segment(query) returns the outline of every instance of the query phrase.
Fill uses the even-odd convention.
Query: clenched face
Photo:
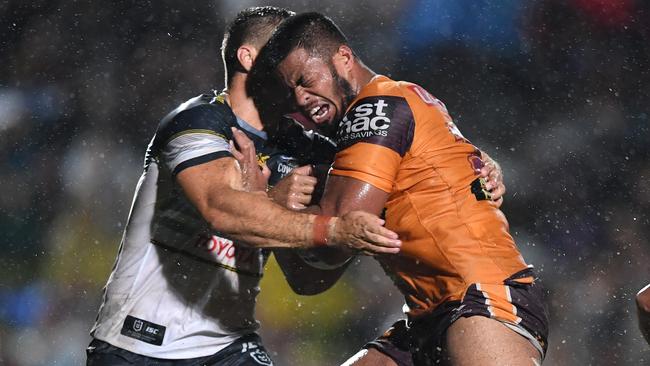
[[[332,137],[336,132],[336,124],[343,116],[349,104],[355,97],[350,83],[338,74],[334,65],[331,60],[324,60],[318,56],[311,55],[303,49],[297,47],[279,64],[278,70],[283,81],[292,91],[297,105],[305,116],[309,117],[318,127],[321,132]]]

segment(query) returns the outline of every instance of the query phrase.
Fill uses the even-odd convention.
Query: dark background
[[[219,50],[225,22],[246,6],[273,4],[299,11],[320,10],[338,22],[366,63],[377,72],[421,84],[445,103],[464,135],[503,164],[508,192],[503,208],[526,261],[535,265],[547,288],[552,323],[547,365],[650,365],[650,348],[643,340],[635,323],[634,293],[650,281],[649,205],[650,3],[640,0],[491,0],[402,0],[342,2],[332,0],[260,3],[249,1],[33,1],[0,1],[0,245],[0,365],[72,365],[85,363],[84,352],[106,278],[110,272],[148,143],[160,118],[184,100],[206,91],[224,87]],[[360,259],[333,290],[314,298],[291,295],[274,262],[268,264],[257,309],[263,336],[278,365],[321,365],[341,363],[366,341],[382,332],[400,314],[401,297],[371,258]]]

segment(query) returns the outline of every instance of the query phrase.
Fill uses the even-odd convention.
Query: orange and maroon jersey
[[[461,299],[469,286],[474,283],[500,284],[511,275],[527,267],[508,231],[508,223],[502,212],[487,197],[474,168],[481,168],[480,151],[464,138],[454,124],[443,104],[418,85],[406,82],[394,81],[384,76],[378,76],[365,86],[351,104],[340,124],[337,136],[338,152],[330,174],[358,179],[390,194],[386,204],[386,227],[398,233],[403,243],[400,255],[377,257],[383,267],[403,293],[411,310],[409,314],[416,317],[433,309],[444,301]]]

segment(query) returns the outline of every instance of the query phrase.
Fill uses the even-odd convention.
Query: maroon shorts
[[[363,348],[374,348],[390,357],[400,366],[408,366],[439,365],[442,359],[445,332],[452,323],[461,317],[482,316],[498,320],[514,331],[527,338],[540,353],[543,359],[547,348],[548,326],[548,313],[544,304],[543,288],[537,279],[534,279],[532,269],[527,269],[513,275],[500,284],[475,283],[470,285],[461,301],[451,301],[443,303],[428,315],[414,320],[403,319],[398,321],[380,337],[366,344]]]

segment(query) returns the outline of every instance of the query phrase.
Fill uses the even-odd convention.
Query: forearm
[[[274,203],[262,192],[252,193],[230,189],[229,191],[214,197],[212,201],[208,201],[208,208],[204,210],[203,216],[210,224],[213,229],[236,241],[256,247],[283,248],[304,248],[313,247],[313,223],[316,215],[289,211]]]
[[[395,233],[384,228],[380,219],[367,213],[355,211],[342,218],[334,217],[327,220],[317,220],[317,215],[290,211],[271,201],[265,192],[248,192],[242,188],[241,173],[233,160],[225,158],[188,168],[177,174],[176,179],[186,196],[213,230],[235,241],[255,247],[274,248],[308,248],[322,246],[347,246],[353,248],[367,248],[371,251],[381,253],[392,253],[397,251],[400,244]]]

